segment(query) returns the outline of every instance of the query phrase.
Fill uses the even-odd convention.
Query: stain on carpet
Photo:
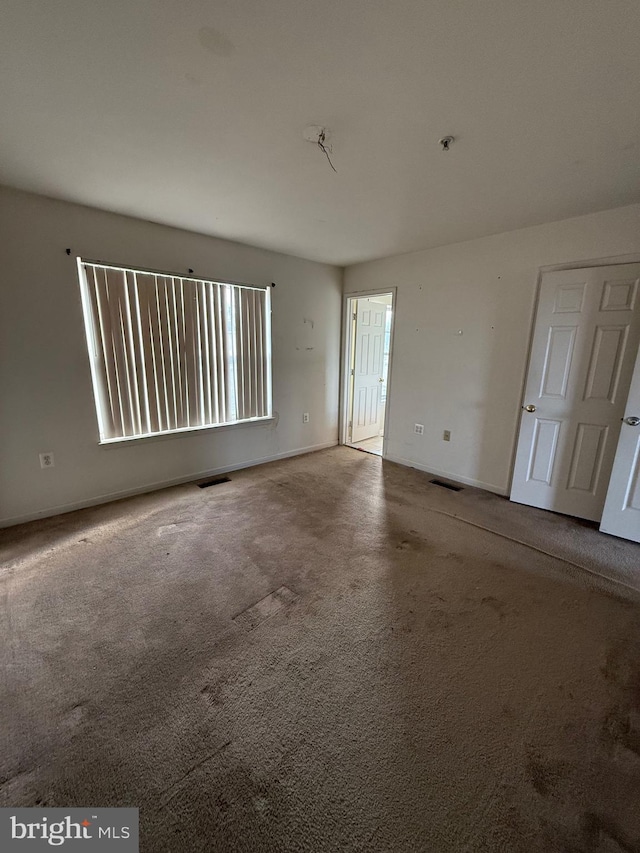
[[[546,760],[537,755],[529,754],[527,758],[526,768],[528,777],[534,789],[541,797],[546,798],[552,797],[555,793],[559,783],[563,776],[567,774],[568,768],[562,762]]]
[[[220,706],[224,704],[223,691],[223,687],[224,681],[211,684],[206,684],[201,690],[201,694],[210,706]]]
[[[283,609],[291,606],[298,600],[298,596],[285,586],[282,586],[233,618],[233,621],[240,627],[248,632],[253,630],[275,614]]]
[[[414,531],[412,530],[407,533],[401,533],[402,537],[397,543],[395,547],[396,551],[417,551],[421,552],[429,550],[429,545]]]
[[[632,709],[616,706],[609,711],[603,721],[603,735],[605,740],[613,744],[618,744],[628,750],[640,755],[640,713]]]
[[[622,832],[612,820],[602,815],[594,813],[585,813],[582,822],[586,850],[602,851],[602,853],[633,853],[639,848],[628,839],[624,837]]]
[[[496,612],[501,620],[505,619],[506,613],[506,603],[493,596],[486,596],[481,599],[481,604],[487,606]]]
[[[640,653],[637,642],[628,639],[612,645],[607,649],[605,663],[599,670],[605,680],[618,688],[618,701],[611,706],[603,718],[602,727],[603,739],[612,747],[620,747],[640,756],[640,674],[637,670],[637,660]]]

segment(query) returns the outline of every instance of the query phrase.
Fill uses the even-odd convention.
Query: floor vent
[[[430,483],[453,491],[458,492],[464,488],[438,479],[434,479],[429,481]]]
[[[197,483],[198,487],[202,489],[212,486],[218,485],[224,483],[231,482],[231,478],[227,477],[221,477]]]

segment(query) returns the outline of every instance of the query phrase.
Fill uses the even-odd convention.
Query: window
[[[85,323],[101,443],[271,418],[270,289],[181,277],[88,262],[78,258],[78,264]]]

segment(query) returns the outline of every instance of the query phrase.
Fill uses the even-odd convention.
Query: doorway
[[[343,402],[343,443],[369,453],[380,456],[384,454],[389,395],[389,380],[392,343],[394,303],[394,291],[349,295],[346,300],[346,329],[344,355],[345,375]]]
[[[609,495],[614,459],[620,472],[614,478],[626,495],[633,481],[633,437],[628,438],[631,450],[619,449],[619,439],[636,434],[626,426],[634,427],[638,413],[626,411],[635,401],[630,391],[640,337],[640,264],[614,265],[546,272],[541,280],[511,494],[513,501],[599,522]]]

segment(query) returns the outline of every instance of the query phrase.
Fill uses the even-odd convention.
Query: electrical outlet
[[[48,468],[55,467],[54,454],[51,452],[44,452],[39,454],[40,464],[41,468]]]
[[[448,430],[444,430],[443,435],[443,440],[446,441],[450,441],[451,439],[451,432]]]
[[[417,435],[421,435],[421,437],[424,433],[424,425],[416,423],[415,425],[414,423],[414,433]]]
[[[309,423],[310,419],[310,416],[308,412],[304,412],[306,413],[303,413],[303,423]]]

